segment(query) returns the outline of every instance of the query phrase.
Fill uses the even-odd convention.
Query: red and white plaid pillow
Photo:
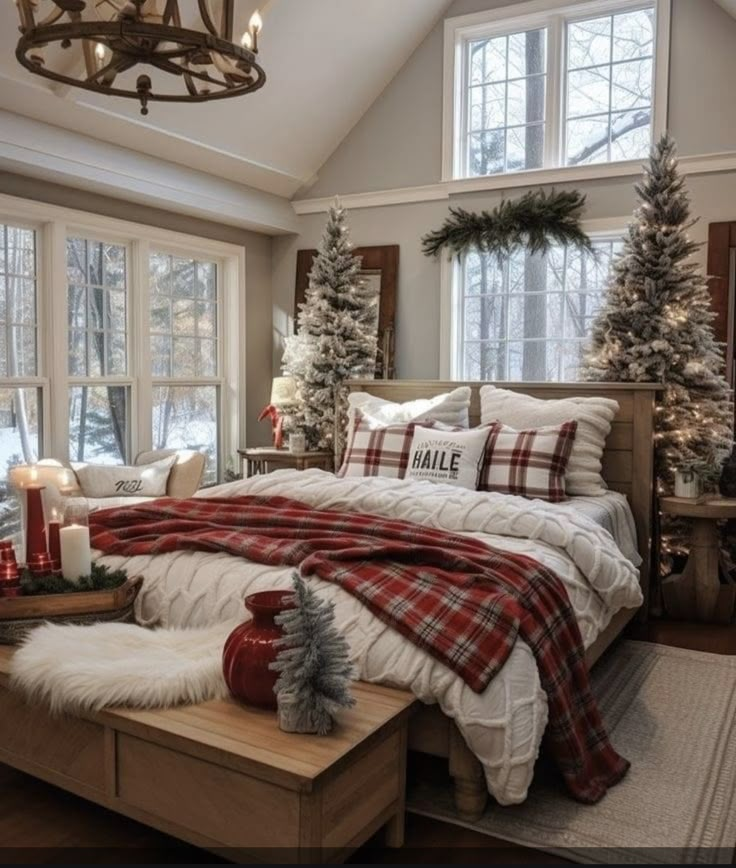
[[[484,463],[477,490],[510,494],[556,502],[566,500],[565,485],[565,473],[577,430],[577,421],[570,421],[558,426],[518,431],[498,423],[491,423],[492,430],[487,443]]]
[[[388,478],[403,479],[408,465],[414,431],[417,423],[426,428],[434,427],[432,421],[401,423],[385,426],[376,426],[374,422],[366,418],[356,409],[352,438],[346,450],[341,468],[337,473],[337,477],[359,477],[378,476]]]

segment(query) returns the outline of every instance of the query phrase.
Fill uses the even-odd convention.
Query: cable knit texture
[[[319,508],[371,513],[407,520],[471,536],[495,546],[534,557],[560,575],[570,597],[587,648],[618,609],[642,604],[636,568],[619,551],[610,534],[583,515],[556,512],[555,505],[516,497],[473,492],[435,483],[382,479],[339,479],[318,469],[302,472],[286,470],[209,489],[200,496],[263,494],[293,497]],[[547,706],[532,652],[519,640],[501,671],[482,694],[475,694],[453,672],[385,625],[345,591],[332,584],[311,579],[321,597],[335,601],[338,622],[349,643],[358,678],[411,689],[424,703],[439,703],[444,712],[455,719],[468,743],[483,765],[489,791],[502,804],[520,803],[526,796],[547,719]],[[178,552],[159,556],[103,557],[102,564],[125,567],[131,574],[143,574],[146,580],[137,602],[138,617],[145,623],[176,627],[203,627],[243,615],[243,594],[267,589],[291,587],[290,569],[251,564],[225,554]]]

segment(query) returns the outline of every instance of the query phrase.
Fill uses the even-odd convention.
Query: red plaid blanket
[[[160,501],[94,513],[90,518],[93,546],[105,553],[129,556],[172,552],[178,550],[223,551],[261,564],[298,567],[303,577],[312,575],[339,585],[366,605],[375,615],[457,673],[475,692],[482,692],[504,664],[518,635],[532,648],[549,705],[549,726],[545,737],[573,796],[584,802],[595,802],[625,774],[630,764],[616,753],[609,741],[590,689],[581,636],[564,586],[557,575],[531,558],[499,550],[469,538],[399,520],[319,509],[284,497],[242,497]]]

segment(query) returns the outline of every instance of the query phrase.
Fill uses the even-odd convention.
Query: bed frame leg
[[[450,732],[449,753],[449,771],[454,783],[454,796],[456,809],[461,818],[468,820],[477,820],[482,814],[485,808],[488,794],[485,780],[480,762],[471,752],[456,725],[452,723]]]

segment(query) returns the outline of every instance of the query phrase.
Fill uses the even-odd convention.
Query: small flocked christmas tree
[[[675,469],[695,469],[707,489],[715,488],[723,460],[731,448],[733,409],[723,372],[724,354],[714,338],[709,290],[698,265],[690,258],[701,246],[689,238],[688,231],[695,221],[691,219],[689,198],[675,158],[675,142],[665,134],[653,148],[643,179],[635,188],[640,201],[626,233],[623,250],[615,262],[606,300],[593,325],[591,345],[582,369],[587,380],[664,383],[664,388],[656,413],[655,454],[659,493],[671,494]]]
[[[330,731],[334,716],[340,708],[353,706],[354,702],[349,690],[352,673],[348,643],[335,627],[334,603],[323,602],[296,572],[293,578],[297,606],[276,616],[276,622],[283,627],[284,636],[276,642],[282,648],[271,668],[280,673],[275,687],[278,703],[280,727],[286,731],[325,734]]]
[[[304,430],[309,447],[330,448],[334,440],[335,403],[339,386],[346,380],[374,375],[376,357],[376,292],[368,283],[360,279],[361,260],[352,253],[345,211],[337,200],[329,211],[327,224],[310,273],[306,298],[298,313],[298,334],[285,340],[284,368],[296,381],[300,405],[291,415],[289,428]]]

